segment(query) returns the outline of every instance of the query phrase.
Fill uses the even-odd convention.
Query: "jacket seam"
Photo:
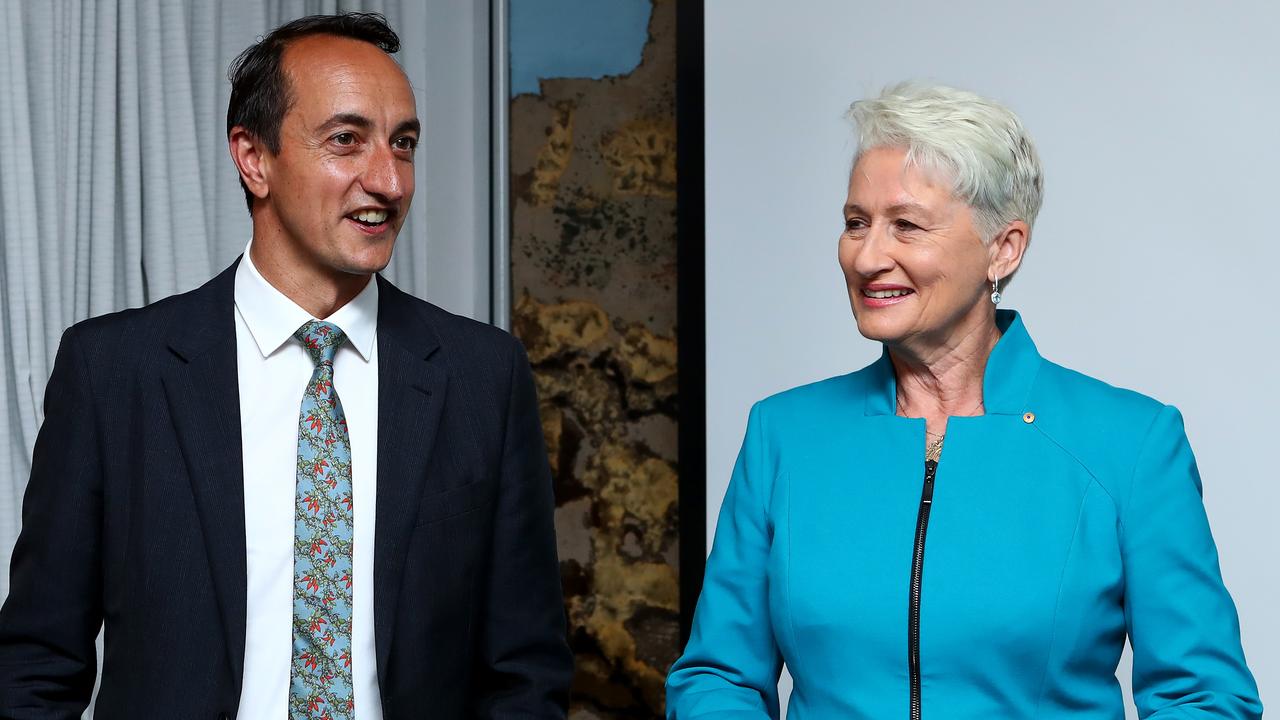
[[[1097,482],[1098,478],[1091,468],[1047,431],[1037,424],[1033,425],[1041,435],[1051,442],[1057,448],[1070,458],[1083,470],[1089,475],[1091,481]],[[1102,490],[1115,501],[1115,498],[1099,483]]]
[[[1089,475],[1092,484],[1096,485],[1111,501],[1116,510],[1117,518],[1123,528],[1121,517],[1124,506],[1116,496],[1101,482],[1096,473],[1086,464],[1045,430],[1037,426],[1037,430],[1048,440],[1074,461],[1083,470]]]
[[[1164,405],[1153,415],[1144,432],[1143,438],[1137,452],[1134,456],[1133,465],[1129,473],[1129,482],[1124,503],[1118,507],[1117,512],[1119,531],[1119,541],[1121,565],[1121,575],[1126,587],[1126,595],[1122,604],[1122,608],[1125,622],[1126,636],[1132,648],[1132,639],[1129,635],[1129,630],[1132,626],[1132,610],[1127,597],[1127,556],[1125,550],[1126,525],[1125,520],[1132,503],[1132,498],[1137,479],[1138,470],[1142,465],[1141,461],[1151,440],[1154,429],[1160,418],[1170,406]],[[1136,706],[1136,697],[1134,701]]]
[[[773,530],[770,526],[770,515],[772,490],[776,485],[781,473],[780,469],[775,468],[772,473],[763,475],[769,477],[768,488],[764,482],[752,483],[758,485],[755,489],[756,501],[759,507],[761,527],[769,532],[770,545],[773,541]],[[765,411],[762,404],[757,406],[758,422],[759,427],[756,440],[757,452],[760,462],[764,464],[767,471],[769,463],[769,457],[766,451],[766,441],[767,433]]]
[[[512,425],[517,400],[518,382],[517,374],[522,358],[528,366],[527,354],[521,341],[511,336],[511,343],[506,349],[507,374],[502,415],[500,440],[498,445],[499,455],[492,494],[495,514],[501,512],[501,498],[508,489],[503,479],[508,459],[517,450],[510,445],[519,440],[519,433],[513,430]],[[537,411],[536,387],[535,389],[534,407]],[[415,518],[415,528],[419,526]]]
[[[97,486],[90,489],[97,494],[99,501],[105,509],[107,490],[107,480],[104,460],[107,456],[104,445],[105,439],[100,428],[104,426],[103,418],[99,418],[99,401],[93,385],[93,380],[80,332],[73,326],[64,333],[63,342],[67,343],[73,361],[77,366],[85,394],[84,401],[87,406],[88,420],[93,437],[93,444],[96,460],[94,471],[97,475]],[[104,573],[104,584],[99,589],[99,602],[105,603],[105,571],[106,555],[104,551],[99,558],[99,571]],[[102,519],[97,541],[101,551],[106,532],[105,515]],[[127,533],[129,525],[127,513],[123,520]]]
[[[780,477],[785,479],[786,484],[787,512],[787,535],[786,600],[787,618],[793,647],[799,647],[799,641],[796,627],[794,602],[796,595],[793,588],[794,576],[794,570],[792,560],[792,553],[794,546],[792,535],[793,522],[791,513],[793,495],[791,485],[791,473],[781,473]],[[787,660],[775,638],[775,644],[782,659],[782,664],[791,669],[796,669],[794,663]],[[798,669],[796,673],[792,673],[793,685],[792,691],[794,692],[794,678],[799,673]]]
[[[755,490],[759,507],[761,528],[767,532],[770,553],[776,542],[776,526],[772,521],[773,496],[779,482],[786,474],[779,465],[772,463],[770,455],[766,452],[768,448],[767,440],[768,436],[764,403],[759,401],[753,409],[757,415],[758,425],[758,435],[756,439],[759,462],[766,464],[764,476],[769,478],[768,484],[760,482]],[[775,655],[778,660],[784,662],[776,636],[771,638]],[[763,621],[772,625],[769,615],[769,602],[767,594],[762,611],[764,615]],[[765,571],[766,592],[774,592]],[[790,543],[788,543],[787,554],[788,567],[790,563]],[[788,604],[788,616],[791,620],[790,608]],[[776,687],[777,676],[773,680]],[[791,598],[786,597],[789,604]],[[773,465],[771,472],[769,465]]]
[[[760,430],[757,439],[757,452],[760,460],[767,467],[768,456],[766,452],[766,438],[767,432],[765,424],[764,407],[760,408]],[[762,527],[767,528],[769,515],[769,496],[762,482],[756,489],[761,516],[760,518]],[[770,484],[776,483],[777,477],[776,471],[771,477]]]
[[[94,439],[94,444],[99,458],[105,457],[102,436],[98,429],[101,424],[98,414],[98,405],[96,392],[94,391],[92,375],[89,370],[89,364],[85,356],[83,344],[76,329],[72,327],[65,332],[65,339],[73,355],[83,382],[86,395],[85,400],[88,406]]]
[[[87,405],[88,421],[93,438],[94,468],[88,472],[96,473],[96,485],[89,488],[90,494],[96,494],[100,513],[104,512],[107,499],[104,441],[100,427],[104,424],[98,416],[99,403],[93,387],[93,380],[89,362],[86,358],[82,334],[75,325],[65,330],[62,341],[66,345],[73,364],[78,365],[77,369],[84,394],[83,402]],[[104,538],[106,534],[105,515],[99,515],[98,537],[95,539],[99,549],[95,571],[100,575],[100,581],[96,590],[97,596],[90,601],[97,606],[97,619],[100,626],[99,633],[105,632],[107,600],[106,596],[107,558],[104,545]],[[95,668],[95,672],[100,675],[105,663],[105,657],[101,662],[91,656],[86,664]],[[96,704],[93,697],[85,697],[82,709],[89,709]],[[80,470],[80,478],[84,476],[86,470]],[[126,533],[129,519],[125,517]]]
[[[1057,616],[1061,607],[1062,591],[1066,570],[1071,561],[1089,493],[1096,486],[1105,491],[1095,477],[1092,479],[1081,498],[1072,535],[1064,561],[1060,570],[1055,599],[1054,611],[1050,622],[1050,638],[1038,690],[1034,716],[1038,716],[1045,692],[1057,634]]]
[[[1124,502],[1119,508],[1119,520],[1121,531],[1121,540],[1122,546],[1126,519],[1130,507],[1139,469],[1142,465],[1141,460],[1148,448],[1155,426],[1163,414],[1170,406],[1164,405],[1153,415],[1144,432],[1142,441],[1134,458],[1129,474],[1129,481]]]

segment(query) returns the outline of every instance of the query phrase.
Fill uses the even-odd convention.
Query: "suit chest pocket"
[[[489,505],[494,499],[494,488],[491,482],[484,480],[472,480],[464,484],[440,492],[424,494],[419,509],[417,523],[419,527],[469,513]]]

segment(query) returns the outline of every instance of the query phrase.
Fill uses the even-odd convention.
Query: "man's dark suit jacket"
[[[46,392],[45,411],[23,508],[23,527],[12,557],[11,592],[0,613],[0,718],[78,718],[90,699],[95,673],[95,637],[105,621],[103,677],[95,709],[96,720],[235,717],[241,688],[246,628],[246,551],[240,417],[233,301],[235,264],[201,288],[147,306],[81,322],[65,332]],[[571,674],[553,529],[553,497],[532,379],[525,352],[511,336],[413,298],[379,277],[377,488],[373,603],[378,676],[385,718],[563,718]]]

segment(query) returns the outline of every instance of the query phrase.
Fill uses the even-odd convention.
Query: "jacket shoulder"
[[[1168,407],[1157,399],[1133,390],[1117,387],[1079,372],[1048,361],[1044,361],[1026,409],[1035,414],[1035,425],[1056,444],[1073,457],[1114,497],[1123,496],[1142,449],[1157,420]]]
[[[1046,411],[1053,416],[1073,416],[1077,421],[1089,418],[1109,434],[1119,433],[1123,436],[1127,428],[1135,428],[1141,434],[1165,405],[1154,398],[1134,390],[1118,387],[1101,380],[1046,360],[1042,365],[1027,408],[1041,418]],[[1044,410],[1037,411],[1033,405],[1040,405]]]
[[[130,308],[92,317],[76,322],[63,333],[64,342],[72,338],[87,350],[113,353],[144,352],[155,340],[165,337],[170,329],[182,322],[183,318],[188,317],[199,302],[201,287],[187,292],[169,296],[140,307]]]
[[[509,364],[512,353],[525,358],[523,346],[518,339],[505,330],[481,321],[451,312],[398,288],[389,282],[380,285],[380,292],[396,295],[395,301],[415,314],[437,335],[441,345],[457,357],[468,358],[502,358]]]
[[[793,418],[838,411],[844,413],[850,412],[852,402],[857,402],[856,409],[861,412],[868,386],[865,376],[867,369],[861,370],[808,383],[781,391],[765,398],[756,403],[759,412],[777,418]]]
[[[441,334],[441,338],[472,345],[478,349],[485,348],[497,348],[509,351],[521,346],[520,341],[508,332],[493,325],[468,317],[450,312],[424,300],[414,298],[422,307],[422,311],[432,325]]]
[[[768,428],[767,434],[782,442],[797,442],[806,443],[837,428],[846,427],[852,419],[863,416],[869,394],[884,391],[878,365],[874,363],[859,370],[801,385],[776,393],[757,402],[752,409],[754,421]]]

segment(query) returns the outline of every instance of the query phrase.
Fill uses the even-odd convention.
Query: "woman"
[[[1115,670],[1127,634],[1133,647],[1133,693],[1141,717],[1260,718],[1257,690],[1243,657],[1235,608],[1223,584],[1200,494],[1200,481],[1178,411],[1137,393],[1120,390],[1042,359],[1017,313],[996,309],[1002,290],[1021,263],[1042,198],[1041,168],[1031,141],[1015,114],[991,101],[952,88],[902,84],[851,107],[861,137],[850,180],[839,253],[858,330],[886,348],[881,360],[857,372],[787,391],[757,404],[725,498],[690,641],[668,678],[668,718],[777,718],[777,679],[784,660],[794,679],[789,718],[1124,718]]]

